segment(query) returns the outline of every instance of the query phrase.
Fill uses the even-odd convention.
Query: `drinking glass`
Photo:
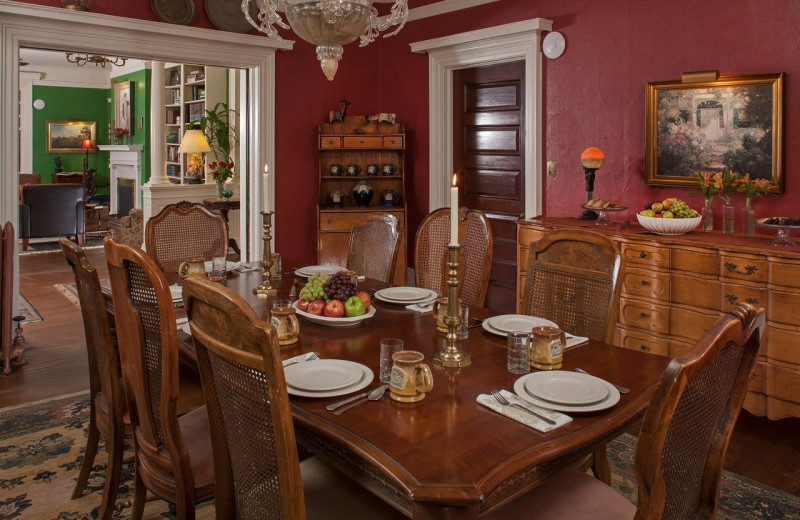
[[[530,366],[528,356],[529,334],[524,332],[510,332],[507,337],[507,369],[510,373],[519,374],[525,374],[530,372]]]
[[[390,382],[391,371],[393,362],[392,357],[394,353],[404,350],[404,343],[402,339],[394,338],[385,338],[380,341],[380,359],[379,378],[381,382],[386,383]]]
[[[299,324],[296,315],[296,310],[292,305],[291,300],[285,299],[273,301],[271,316],[270,320],[272,325],[276,330],[280,346],[290,345],[298,342],[299,328]]]
[[[460,304],[460,311],[461,323],[457,331],[457,336],[459,340],[464,340],[468,338],[469,332],[469,306],[465,304]]]
[[[282,261],[280,253],[271,253],[272,265],[270,269],[270,279],[282,279]]]
[[[226,259],[223,255],[219,257],[214,257],[212,260],[212,265],[211,276],[222,280],[226,280]]]

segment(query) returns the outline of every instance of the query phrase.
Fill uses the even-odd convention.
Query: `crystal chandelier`
[[[343,51],[342,47],[360,37],[360,46],[364,46],[372,42],[382,32],[398,24],[397,30],[383,36],[391,36],[398,33],[404,27],[408,14],[407,0],[394,0],[390,15],[379,17],[377,9],[372,5],[374,0],[242,0],[242,9],[248,21],[257,29],[273,39],[283,40],[274,26],[293,30],[300,38],[316,46],[317,57],[328,80],[332,81],[336,73]],[[257,21],[253,20],[250,13],[251,2],[258,7]],[[278,11],[285,11],[289,25],[285,24]]]
[[[98,66],[105,68],[107,62],[114,66],[124,66],[127,60],[128,59],[119,57],[110,58],[99,55],[83,55],[66,52],[66,59],[71,63],[75,63],[79,66],[83,66],[88,63],[92,63]]]

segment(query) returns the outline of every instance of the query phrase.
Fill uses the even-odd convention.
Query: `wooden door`
[[[516,311],[516,229],[515,222],[524,211],[524,118],[525,102],[524,97],[525,61],[507,63],[454,71],[453,161],[456,171],[461,174],[458,181],[460,206],[482,210],[490,221],[494,238],[494,251],[486,307],[494,311],[512,313]]]

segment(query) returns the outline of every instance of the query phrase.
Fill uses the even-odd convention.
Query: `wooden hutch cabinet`
[[[599,228],[591,221],[555,217],[532,220],[519,220],[517,233],[518,255],[518,310],[523,296],[530,245],[555,228],[583,228],[605,233],[613,240],[626,260],[626,267],[621,279],[622,287],[616,345],[675,357],[689,350],[721,314],[729,312],[738,302],[749,302],[766,308],[767,323],[757,364],[744,407],[755,415],[778,419],[791,416],[800,417],[800,247],[777,247],[771,245],[772,235],[749,237],[695,231],[683,236],[657,236],[634,224],[622,231],[613,226]]]
[[[365,123],[364,116],[353,116],[341,121],[320,125],[318,139],[319,159],[318,242],[318,260],[320,264],[346,266],[351,230],[368,213],[382,212],[394,215],[398,219],[399,247],[393,285],[405,285],[407,260],[405,179],[405,137],[403,124],[372,121]],[[373,196],[368,205],[359,208],[352,191],[360,181],[365,181],[373,188]]]

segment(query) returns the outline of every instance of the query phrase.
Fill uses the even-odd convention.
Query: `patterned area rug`
[[[20,323],[24,324],[29,323],[39,322],[43,321],[43,319],[30,302],[20,293],[19,296],[19,305],[20,315],[24,316],[25,319]]]
[[[24,255],[40,254],[45,253],[61,252],[61,248],[57,238],[50,242],[44,242],[30,243],[27,250],[23,252],[21,242],[18,246],[18,251],[21,256]],[[91,249],[98,249],[103,247],[103,238],[90,237],[92,238],[86,238],[82,247],[84,250]],[[73,236],[70,240],[74,240]]]
[[[85,447],[89,416],[89,393],[81,393],[0,410],[0,519],[39,519],[84,520],[97,518],[105,475],[104,469],[92,472],[82,498],[69,500],[80,469]],[[800,499],[729,472],[723,472],[721,507],[717,519],[724,520],[800,519]],[[608,450],[615,488],[635,502],[636,496],[636,483],[632,469],[636,438],[629,435],[623,435],[611,443]],[[146,504],[144,519],[175,518],[174,508],[162,499],[152,499]],[[132,499],[133,484],[132,463],[124,467],[117,503],[118,507]],[[198,505],[197,518],[214,518],[213,500]],[[131,508],[127,507],[114,512],[114,519],[130,519]],[[102,442],[95,464],[106,463],[106,454]],[[128,446],[126,456],[132,451]]]
[[[78,307],[80,307],[79,297],[77,291],[77,289],[74,283],[68,283],[66,284],[54,284],[54,287],[66,298],[72,303]]]

